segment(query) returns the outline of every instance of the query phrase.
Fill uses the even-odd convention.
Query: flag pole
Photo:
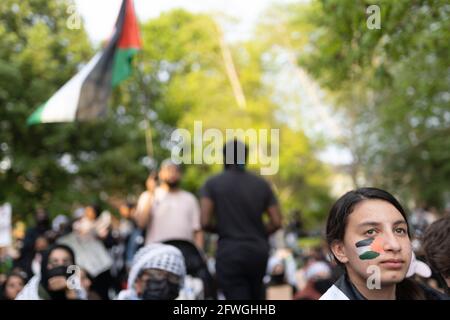
[[[227,75],[231,84],[234,96],[236,100],[238,106],[242,109],[246,109],[246,104],[247,106],[246,100],[233,60],[231,53],[225,41],[223,33],[221,28],[216,21],[215,24],[218,34],[221,51],[224,62]]]
[[[144,123],[145,121],[145,134],[146,146],[147,154],[149,158],[153,158],[153,153],[154,155],[153,149],[152,136],[149,118],[145,116]]]
[[[139,86],[143,94],[144,106],[141,106],[141,111],[143,116],[145,141],[147,155],[150,159],[154,159],[154,152],[150,122],[149,118],[146,111],[146,106],[150,105],[150,100],[147,95],[145,89],[145,85],[141,71],[137,63],[136,69],[138,76]],[[137,55],[138,57],[142,54],[138,53]]]

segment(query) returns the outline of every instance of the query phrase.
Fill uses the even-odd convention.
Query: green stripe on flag
[[[27,120],[27,124],[28,126],[41,123],[42,121],[42,115],[44,108],[45,110],[46,103],[45,103],[40,106],[29,116]]]
[[[372,251],[367,251],[365,252],[358,257],[362,260],[369,260],[374,259],[380,255],[379,253]]]
[[[139,51],[135,48],[124,49],[118,48],[115,54],[112,75],[112,86],[114,87],[118,85],[122,81],[132,74],[132,67],[131,65],[133,56]]]

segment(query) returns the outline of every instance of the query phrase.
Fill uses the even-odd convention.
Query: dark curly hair
[[[427,228],[423,238],[423,247],[427,260],[433,269],[439,273],[445,278],[450,278],[450,217],[444,217],[434,222]]]

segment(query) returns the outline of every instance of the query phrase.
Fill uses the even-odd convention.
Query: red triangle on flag
[[[131,48],[142,49],[142,44],[138,24],[133,4],[133,0],[123,0],[127,2],[126,3],[124,24],[120,38],[118,42],[118,48]]]

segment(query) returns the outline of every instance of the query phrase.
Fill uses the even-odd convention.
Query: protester
[[[127,241],[134,227],[133,223],[129,219],[130,212],[129,211],[128,206],[120,206],[119,211],[121,218],[119,219],[114,216],[111,217],[111,229],[108,237],[110,242],[108,247],[110,256],[111,256],[113,261],[110,272],[112,278],[113,288],[116,293],[123,289],[126,282],[127,275],[126,264],[126,257]]]
[[[128,270],[131,266],[132,260],[137,251],[144,245],[144,230],[139,227],[136,221],[135,214],[136,210],[136,206],[129,202],[127,202],[120,205],[119,212],[121,217],[119,227],[119,232],[123,240],[124,238],[124,255],[125,269]]]
[[[42,242],[46,241],[48,246],[48,235],[51,230],[51,226],[49,214],[45,209],[40,208],[35,211],[34,220],[35,218],[35,225],[27,229],[23,242],[23,246],[20,252],[20,257],[15,265],[21,268],[27,272],[28,277],[33,277],[32,261],[36,259],[40,259],[35,255],[38,254],[39,256],[39,250],[47,248]],[[41,239],[37,242],[41,242],[41,244],[36,245],[36,241],[39,237]]]
[[[73,275],[75,269],[71,271],[70,267],[75,265],[75,254],[68,246],[62,245],[54,245],[43,254],[40,274],[33,276],[16,298],[16,300],[77,300],[84,296],[82,288],[72,288],[68,286],[68,278]]]
[[[201,200],[202,225],[205,230],[219,233],[219,239],[216,257],[216,268],[218,284],[227,299],[264,299],[263,279],[266,269],[269,251],[268,236],[273,233],[281,227],[281,214],[276,198],[269,184],[263,179],[248,172],[245,168],[248,153],[248,149],[242,142],[235,140],[226,143],[223,149],[224,163],[224,172],[209,179],[200,190]],[[264,226],[263,215],[266,211],[269,216],[269,223]]]
[[[24,244],[24,253],[29,253],[26,251],[32,249],[36,240],[39,235],[44,235],[51,230],[51,226],[49,214],[45,209],[40,208],[36,210],[34,218],[35,218],[35,225],[27,230],[25,235]]]
[[[57,216],[52,220],[52,228],[53,234],[55,239],[65,235],[69,233],[70,231],[70,222],[68,217],[64,215],[61,214]]]
[[[410,266],[412,255],[411,244],[408,225],[405,211],[398,201],[388,192],[374,188],[362,188],[347,193],[340,198],[333,206],[328,217],[326,229],[327,242],[337,263],[345,269],[345,273],[334,284],[320,299],[325,300],[369,300],[384,299],[388,300],[403,299],[442,299],[441,295],[429,288],[425,288],[411,279],[405,277]]]
[[[421,238],[428,226],[432,224],[433,222],[437,220],[436,208],[430,208],[426,206],[422,208],[418,208],[413,211],[410,217],[410,224],[412,228],[412,232],[415,237]]]
[[[41,234],[36,237],[33,244],[29,244],[33,246],[25,251],[22,251],[22,255],[15,261],[14,266],[19,268],[25,271],[29,279],[34,275],[39,273],[43,254],[49,247],[50,243],[47,237],[47,233]]]
[[[428,261],[434,270],[439,273],[443,280],[441,284],[448,296],[450,293],[449,289],[450,285],[450,217],[447,216],[436,221],[427,228],[423,240],[423,246]]]
[[[108,236],[109,232],[110,215],[106,212],[100,214],[100,208],[95,205],[89,205],[84,211],[84,215],[73,223],[73,231],[65,236],[58,239],[56,243],[64,244],[72,248],[77,256],[78,264],[88,272],[93,278],[93,282],[92,287],[105,301],[111,298],[109,291],[112,285],[112,281],[110,273],[110,269],[113,262],[110,254],[105,246],[104,241]]]
[[[147,182],[148,189],[139,199],[136,215],[139,226],[147,229],[146,238],[146,244],[171,240],[184,240],[192,242],[199,248],[203,249],[203,233],[201,229],[200,218],[200,210],[197,199],[191,193],[181,189],[179,185],[182,177],[181,167],[167,158],[162,164],[158,175],[160,183],[159,187],[154,187],[155,183]]]
[[[318,300],[326,291],[333,283],[331,280],[331,268],[327,262],[321,259],[316,255],[312,255],[308,257],[304,266],[300,271],[301,272],[302,280],[304,280],[304,284],[296,294],[295,293],[294,300]],[[326,288],[324,290],[323,288],[325,284]]]
[[[130,270],[128,281],[128,289],[120,292],[117,298],[119,300],[173,300],[177,298],[183,283],[186,272],[185,262],[182,253],[176,248],[169,245],[155,243],[146,246],[142,248],[137,252]]]
[[[6,280],[2,286],[0,286],[0,300],[15,300],[15,299],[18,294],[23,288],[27,280],[26,275],[24,272],[14,271],[7,275]]]
[[[118,230],[122,239],[126,239],[130,236],[133,231],[135,227],[135,224],[132,218],[134,217],[135,207],[132,203],[128,202],[124,203],[122,203],[119,207],[120,220],[119,221]]]
[[[80,275],[79,273],[80,279],[80,285],[82,288],[81,293],[83,294],[82,299],[85,300],[101,300],[101,298],[92,288],[92,277],[88,274],[86,270],[82,268],[80,268]]]
[[[267,275],[263,278],[267,288],[266,293],[266,298],[269,300],[291,300],[293,296],[298,290],[296,275],[296,262],[290,249],[280,248],[275,251],[269,258],[267,266]]]
[[[0,247],[0,286],[6,281],[7,275],[13,268],[13,260],[9,253],[8,252],[8,247],[4,246],[6,247]]]
[[[290,250],[288,249],[277,249],[274,253],[268,260],[267,268],[267,272],[269,276],[268,283],[269,285],[273,285],[288,284],[291,288],[292,294],[295,294],[298,289],[297,286],[297,282],[295,273],[297,268],[295,260]]]

